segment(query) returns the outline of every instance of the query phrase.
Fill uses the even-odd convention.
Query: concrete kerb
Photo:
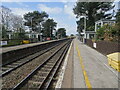
[[[56,87],[56,89],[61,88],[64,77],[65,72],[68,61],[68,58],[72,47],[73,41],[72,41],[69,49],[65,58],[65,60],[62,67],[61,72],[59,76],[59,78],[57,82],[55,89]]]
[[[0,55],[0,75],[2,72],[2,65],[1,67],[2,63],[2,55]],[[2,77],[0,77],[0,90],[2,89]],[[0,48],[0,52],[2,52],[2,48]]]

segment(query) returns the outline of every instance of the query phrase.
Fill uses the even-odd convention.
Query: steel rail
[[[30,54],[19,58],[14,60],[14,61],[9,62],[5,64],[0,65],[2,67],[3,67],[12,63],[19,59],[22,59],[27,57],[40,51],[36,51],[36,52]],[[63,41],[61,42],[56,43],[59,44],[63,42],[65,41]]]
[[[65,57],[70,45],[69,43],[68,45],[62,53],[57,61],[52,69],[49,74],[46,78],[42,84],[39,88],[40,89],[44,89],[45,90],[50,87],[51,82],[53,79],[53,78],[59,69],[60,65],[61,66],[63,59],[64,61],[64,57]],[[49,77],[50,75],[50,79]],[[55,69],[55,67],[56,67],[56,68]],[[47,82],[47,83],[46,84],[46,82]]]
[[[55,55],[67,44],[69,43],[66,43],[65,45],[60,48],[56,51],[43,62],[35,69],[29,74],[19,83],[14,87],[13,88],[12,90],[17,90],[24,86],[24,85],[34,74],[35,73],[40,69],[38,68],[40,68],[44,65]]]
[[[27,63],[33,60],[38,57],[51,50],[57,46],[58,46],[58,44],[56,45],[51,47],[47,49],[38,55],[22,63],[18,65],[13,68],[7,70],[0,75],[1,76],[3,77],[13,71]],[[38,53],[38,52],[37,51],[37,53]],[[26,57],[25,56],[25,58],[26,58]],[[19,61],[20,61],[20,60],[19,59]]]

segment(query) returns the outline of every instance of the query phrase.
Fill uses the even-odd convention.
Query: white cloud
[[[24,8],[9,8],[11,9],[13,14],[19,15],[23,17],[24,14],[30,12],[34,11],[32,10],[31,10]]]
[[[0,0],[3,2],[20,2],[22,0]]]
[[[3,2],[64,2],[62,3],[71,2],[77,2],[75,1],[84,2],[114,2],[114,0],[0,0]],[[117,2],[120,0],[115,0]]]
[[[54,18],[56,17],[52,18],[56,21],[54,22],[57,22],[57,29],[60,28],[65,28],[66,30],[67,35],[76,34],[77,33],[76,30],[76,26],[77,28],[76,24],[74,25],[73,26],[74,22],[72,25],[68,23],[67,24],[67,20],[66,22],[62,20],[64,19],[64,17],[62,18]]]
[[[38,7],[39,9],[48,13],[53,14],[57,14],[62,12],[62,8],[56,7],[49,7],[43,4],[39,4]]]
[[[3,2],[65,2],[63,3],[68,2],[75,2],[77,0],[0,0]]]
[[[69,18],[75,18],[75,16],[73,12],[73,5],[74,7],[73,3],[68,3],[64,5],[64,12],[69,15]]]
[[[21,2],[15,2],[21,6],[26,7],[28,8],[29,6],[25,4],[24,4]]]

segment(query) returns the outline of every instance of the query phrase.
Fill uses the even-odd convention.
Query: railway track
[[[2,67],[2,74],[1,75],[2,77],[8,74],[14,70],[27,63],[42,55],[47,52],[51,50],[57,46],[59,44],[56,45],[51,47],[46,49],[47,50],[43,50],[34,54],[30,55],[29,56],[15,61],[4,65]]]
[[[35,69],[24,79],[13,88],[13,90],[24,89],[43,89],[43,88],[45,89],[50,87],[50,84],[54,76],[61,64],[70,45],[70,42],[68,43],[63,47],[62,47],[58,50],[55,52],[50,56],[40,65]]]
[[[53,56],[57,54],[58,55],[60,55],[56,53],[60,52],[59,53],[64,51],[63,49],[63,48],[66,49],[68,45],[69,42],[70,44],[71,40],[70,40],[66,42],[65,42],[60,45],[54,45],[56,46],[49,48],[47,51],[46,49],[42,55],[35,58],[32,58],[34,59],[30,61],[32,62],[24,62],[25,64],[20,66],[13,70],[13,72],[10,72],[2,76],[3,78],[3,89],[6,88],[11,88],[15,89],[17,88],[18,90],[20,84],[20,86],[22,85],[19,83],[23,83],[24,81],[25,86],[26,86],[25,82],[29,80],[28,78],[27,80],[27,77],[30,78],[28,77],[34,75],[30,73],[35,73],[37,70],[38,66],[43,67],[44,67],[44,65],[48,60],[49,59],[51,58],[54,59],[51,57],[56,57],[55,60],[54,65],[56,66],[55,62],[58,63],[56,60],[58,59],[56,59],[57,57],[61,58],[58,56]],[[43,72],[39,75],[48,75],[49,77],[49,74]],[[47,70],[46,66],[47,67],[50,69],[50,67],[52,68],[52,66],[51,66],[47,66],[50,64],[46,64],[45,67]],[[50,55],[50,56],[48,59],[48,55]],[[54,54],[54,55],[52,54],[53,52]],[[36,77],[36,76],[37,75],[33,76]],[[39,60],[34,60],[37,59]],[[63,51],[61,51],[62,49]],[[65,55],[64,53],[63,55]],[[62,55],[61,57],[63,57]]]

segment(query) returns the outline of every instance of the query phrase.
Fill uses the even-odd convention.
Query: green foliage
[[[76,21],[77,25],[77,32],[81,33],[84,28],[84,18],[79,19],[81,20]]]
[[[3,39],[7,39],[7,30],[4,25],[0,25],[2,26],[2,34],[1,32],[2,36],[1,34],[2,38]]]
[[[116,24],[111,26],[109,25],[105,25],[102,27],[98,29],[96,35],[97,33],[97,40],[102,40],[115,41],[119,41],[120,35],[120,23],[118,23]]]
[[[74,36],[74,34],[69,35],[72,36]]]
[[[120,10],[119,10],[116,15],[116,22],[120,23]]]
[[[60,38],[62,38],[66,37],[66,29],[64,28],[59,28],[57,32],[57,36]]]
[[[26,20],[25,25],[26,26],[27,26],[33,30],[34,31],[40,32],[41,28],[41,27],[40,23],[44,21],[46,17],[47,18],[48,18],[48,14],[45,12],[41,12],[41,13],[38,11],[32,11],[34,12],[30,12],[24,15],[24,19]]]
[[[112,31],[111,32],[113,36],[116,41],[120,41],[120,22],[119,22],[114,25],[116,26],[114,26]]]
[[[42,25],[43,29],[42,33],[43,31],[43,36],[46,37],[53,37],[53,29],[54,31],[57,24],[53,19],[50,19],[46,20]]]
[[[13,33],[13,39],[21,40],[28,39],[28,36],[24,35],[26,34],[24,30],[25,29],[20,28],[19,32],[17,32]]]
[[[96,26],[89,26],[86,31],[94,31],[95,27]]]
[[[78,18],[83,15],[86,15],[87,17],[87,30],[91,31],[92,30],[93,30],[92,26],[93,27],[95,23],[95,21],[102,19],[111,19],[112,17],[112,13],[105,14],[107,13],[104,13],[114,8],[113,2],[80,2],[78,1],[73,9],[75,15],[77,15],[77,19]],[[80,22],[80,24],[78,24],[78,28],[79,27],[83,26],[83,22]]]
[[[97,35],[97,39],[103,40],[105,38],[103,37],[105,33],[104,29],[105,31],[105,27],[102,27],[98,29],[96,33]]]

